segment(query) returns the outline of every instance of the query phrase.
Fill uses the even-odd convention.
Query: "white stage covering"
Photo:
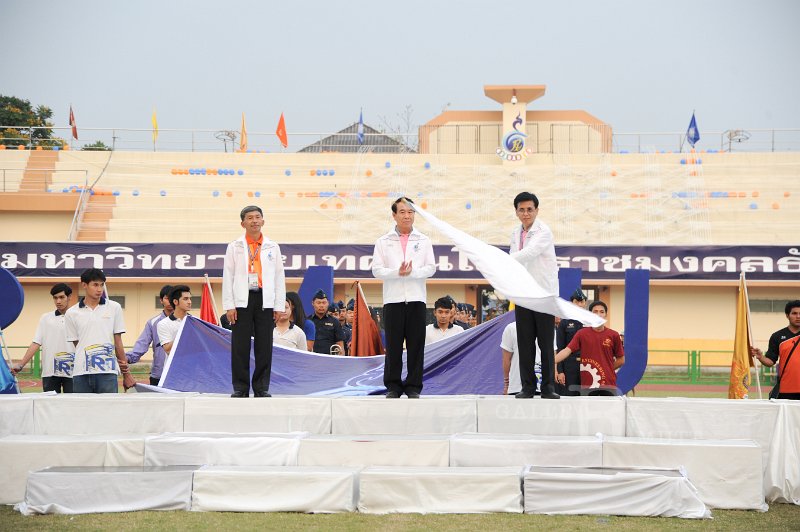
[[[33,415],[33,394],[17,395],[12,395],[0,395],[0,437],[7,436],[13,434],[32,434],[34,430]]]
[[[695,440],[607,437],[603,443],[603,467],[653,467],[673,469],[684,468],[687,477],[695,487],[702,501],[711,508],[756,510],[765,512],[768,508],[763,496],[761,449],[755,442],[748,440]]]
[[[268,432],[272,433],[301,431],[305,432],[327,434],[331,433],[331,399],[326,397],[293,396],[235,399],[226,396],[212,395],[186,397],[185,405],[185,418],[183,431],[192,432]]]
[[[336,465],[360,467],[373,466],[438,466],[445,467],[449,465],[450,444],[448,435],[420,435],[416,436],[398,435],[374,435],[370,436],[356,435],[313,435],[299,441],[298,466],[332,466]]]
[[[800,504],[800,405],[798,401],[786,400],[774,401],[779,404],[780,408],[769,452],[769,457],[764,478],[764,486],[767,500],[771,502],[778,502]]]
[[[437,467],[425,468],[371,467],[363,470],[360,475],[358,510],[363,513],[381,514],[392,513],[484,513],[501,512],[520,513],[522,509],[520,482],[523,467],[467,467],[459,468]]]
[[[355,510],[358,487],[358,468],[329,467],[232,467],[206,466],[195,472],[192,499],[192,511],[291,512],[322,513],[350,512]]]
[[[601,437],[579,436],[564,437],[560,436],[540,436],[517,434],[481,434],[457,434],[452,437],[450,443],[450,465],[458,467],[473,466],[516,466],[529,465],[598,467],[602,465],[603,449]]]
[[[140,434],[184,431],[184,397],[158,394],[133,394],[61,394],[50,396],[40,396],[34,399],[34,430],[36,434]]]
[[[0,439],[0,480],[0,503],[11,504],[23,501],[28,473],[50,466],[139,466],[143,465],[144,445],[144,437],[131,435],[92,435],[70,436],[46,435],[12,435]]]
[[[187,467],[154,468],[142,467],[100,467],[68,468],[56,467],[33,472],[29,475],[25,501],[14,508],[26,515],[54,513],[73,514],[151,510],[189,510],[191,502],[192,476],[195,468]]]
[[[174,433],[148,437],[145,441],[145,465],[152,466],[190,465],[253,466],[283,466],[296,464],[300,438],[304,437],[307,433],[267,434],[250,433],[242,434],[218,433]]]
[[[525,513],[588,515],[606,515],[695,518],[707,518],[711,516],[689,480],[676,470],[657,470],[533,467],[524,474],[524,495]]]
[[[471,396],[424,396],[419,399],[409,399],[405,398],[390,400],[382,396],[358,397],[340,397],[332,400],[332,433],[349,435],[368,434],[448,434],[476,431],[476,398]]]
[[[477,399],[477,431],[483,433],[501,433],[564,436],[593,436],[598,433],[619,436],[625,436],[625,418],[626,400],[621,397],[563,397],[558,400],[545,400],[538,397],[524,400],[516,399],[512,396],[482,396]]]

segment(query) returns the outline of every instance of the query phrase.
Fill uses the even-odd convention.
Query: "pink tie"
[[[525,239],[528,232],[528,231],[523,229],[521,230],[519,250],[520,248],[520,250],[524,248],[525,243]]]

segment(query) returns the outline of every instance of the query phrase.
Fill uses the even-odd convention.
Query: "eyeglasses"
[[[535,212],[537,210],[534,208],[518,208],[516,212],[520,214],[531,213]]]

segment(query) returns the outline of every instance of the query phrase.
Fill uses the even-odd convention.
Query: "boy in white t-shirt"
[[[190,288],[186,285],[175,285],[169,296],[171,304],[174,310],[172,314],[158,323],[157,328],[159,341],[166,354],[170,356],[173,345],[181,326],[192,307],[192,304]]]

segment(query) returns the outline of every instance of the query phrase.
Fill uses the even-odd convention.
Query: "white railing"
[[[374,153],[493,154],[502,139],[502,132],[497,124],[465,125],[421,126],[416,133],[365,133],[364,143],[360,143],[356,133],[323,132],[304,132],[288,133],[289,148],[282,147],[274,132],[248,131],[248,151],[269,153],[324,152],[360,152],[365,148]],[[129,151],[190,152],[235,152],[239,150],[239,130],[193,129],[160,129],[155,143],[152,129],[120,128],[83,128],[79,130],[80,141],[72,140],[70,127],[32,128],[17,126],[0,126],[0,131],[17,131],[17,135],[0,138],[0,144],[10,149],[60,148],[64,142],[74,151],[99,141],[112,150]],[[530,145],[535,153],[643,153],[663,151],[688,151],[689,147],[685,140],[685,132],[614,132],[609,126],[574,124],[546,124],[527,123]],[[703,131],[696,150],[719,150],[739,152],[753,152],[800,151],[800,129],[734,129],[723,131]],[[39,139],[34,137],[33,130],[50,129],[55,139]]]

